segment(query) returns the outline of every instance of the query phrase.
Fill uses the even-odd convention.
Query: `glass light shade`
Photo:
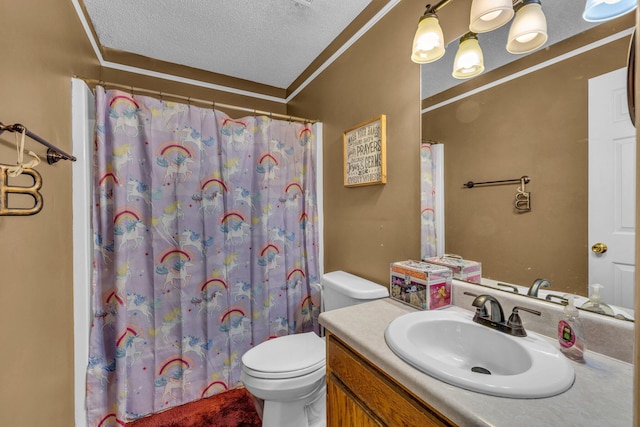
[[[461,40],[454,61],[453,71],[452,76],[458,79],[466,79],[478,75],[484,71],[484,67],[483,54],[479,44],[478,39],[474,36],[465,35]]]
[[[422,64],[432,62],[437,60],[443,56],[445,52],[444,39],[442,31],[436,14],[429,14],[422,17],[420,21],[414,38],[411,58],[414,62]]]
[[[638,0],[587,0],[583,16],[583,20],[590,22],[598,22],[605,21],[616,18],[634,10],[637,6]]]
[[[491,31],[500,27],[509,22],[515,13],[512,4],[512,0],[473,0],[470,13],[470,21],[469,30],[475,33],[481,33]]]
[[[524,5],[517,10],[515,18],[510,28],[506,49],[511,53],[516,54],[521,54],[530,52],[542,46],[548,40],[546,19],[538,0],[525,0]]]

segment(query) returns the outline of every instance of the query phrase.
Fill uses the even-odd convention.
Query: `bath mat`
[[[243,388],[236,388],[213,396],[172,408],[163,412],[144,417],[126,424],[126,427],[205,427],[209,426],[216,427],[261,427],[261,421],[254,404],[252,396]]]

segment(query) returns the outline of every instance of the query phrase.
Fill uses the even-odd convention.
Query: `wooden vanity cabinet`
[[[418,426],[422,427],[439,426],[456,426],[452,422],[421,400],[414,396],[332,334],[327,333],[327,427],[371,427],[375,426],[404,427]]]

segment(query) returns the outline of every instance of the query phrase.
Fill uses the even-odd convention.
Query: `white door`
[[[636,147],[635,130],[629,118],[626,96],[626,67],[589,80],[589,234],[588,238],[589,264],[589,282],[603,284],[602,295],[604,302],[623,307],[633,308],[634,294],[635,192]],[[606,245],[606,251],[597,254],[598,248],[592,246],[600,243]]]

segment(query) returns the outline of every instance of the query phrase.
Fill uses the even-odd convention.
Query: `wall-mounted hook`
[[[521,180],[521,186],[517,190],[514,206],[516,210],[523,212],[531,210],[531,206],[530,193],[525,190],[525,184],[529,182],[529,178],[526,176],[522,176],[520,182]]]
[[[66,160],[77,161],[76,157],[73,156],[65,152],[37,135],[31,132],[22,125],[21,124],[5,125],[0,121],[0,135],[5,131],[22,133],[24,131],[26,136],[27,136],[45,146],[49,148],[47,155],[48,163],[52,164],[62,159]],[[57,154],[51,156],[57,159],[54,161],[49,161],[49,152],[52,151]]]

